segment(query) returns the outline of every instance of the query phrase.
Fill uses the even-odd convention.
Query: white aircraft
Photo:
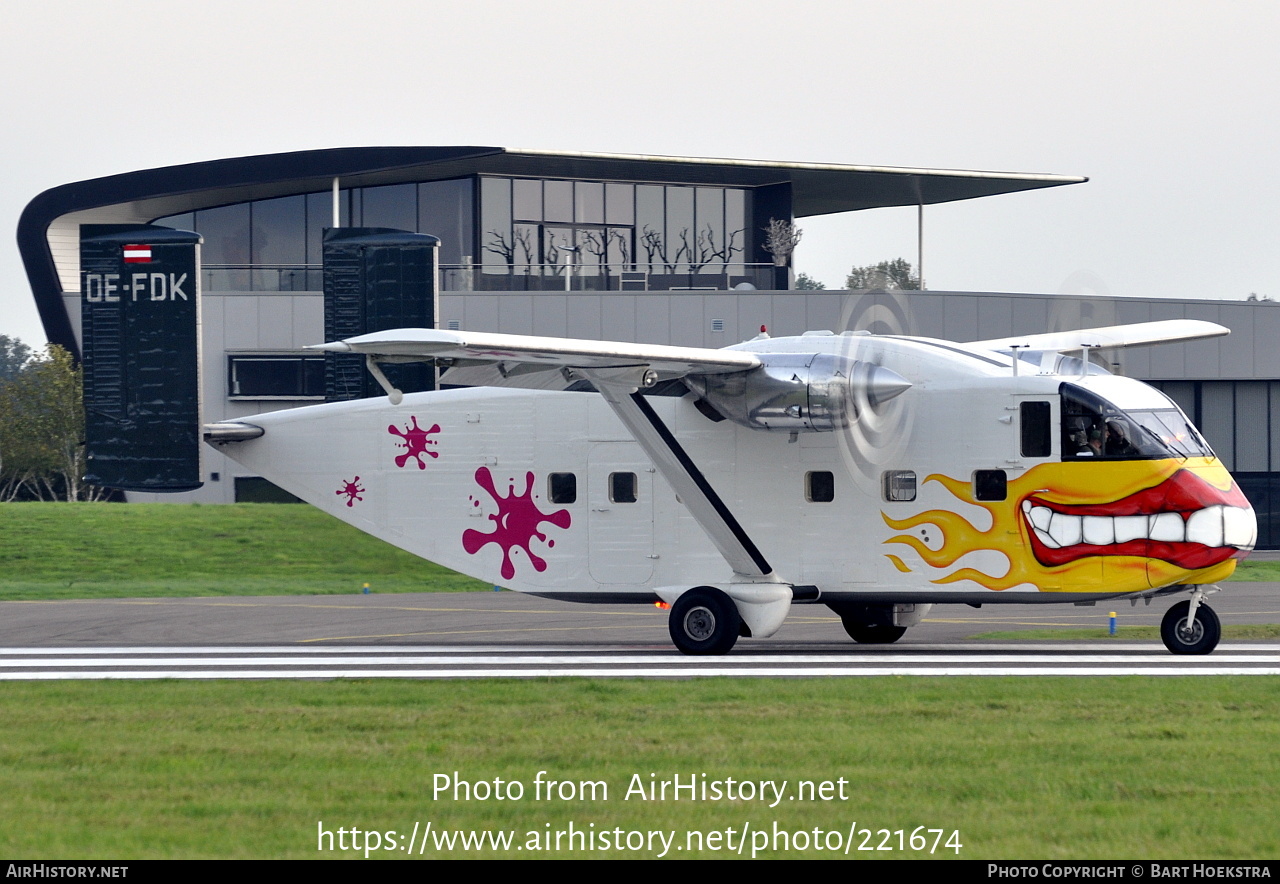
[[[288,410],[206,427],[206,438],[231,458],[316,506],[398,547],[490,583],[545,597],[586,602],[667,603],[672,641],[685,654],[724,654],[743,636],[765,638],[778,632],[793,604],[827,604],[858,643],[894,642],[935,604],[1075,603],[1189,592],[1163,619],[1162,638],[1172,653],[1209,653],[1219,641],[1219,620],[1203,600],[1255,545],[1256,521],[1248,501],[1192,424],[1165,394],[1089,363],[1088,351],[1228,334],[1213,323],[1178,320],[962,344],[915,337],[819,332],[783,338],[760,337],[722,350],[405,328],[318,346],[319,350],[363,354],[388,396]],[[403,395],[389,384],[378,363],[425,360],[450,369],[442,381],[488,372],[498,384],[559,382],[560,390],[488,385]]]

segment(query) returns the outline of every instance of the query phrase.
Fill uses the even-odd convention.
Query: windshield
[[[1143,459],[1177,457],[1213,456],[1209,445],[1171,401],[1168,408],[1148,408],[1124,411],[1096,394],[1073,384],[1063,384],[1061,389],[1063,430],[1062,450],[1064,459],[1097,458],[1120,459]]]

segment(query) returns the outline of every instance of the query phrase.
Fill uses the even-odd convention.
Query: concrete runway
[[[487,647],[493,650],[588,647],[595,651],[674,651],[667,634],[667,613],[650,606],[572,604],[505,593],[259,597],[0,602],[0,648],[44,648],[244,646],[376,646]],[[935,606],[925,622],[909,630],[893,648],[899,650],[965,642],[968,637],[986,632],[1044,627],[1106,627],[1109,611],[1116,611],[1120,625],[1158,625],[1165,611],[1185,594],[1131,607],[1127,601],[1100,602],[1092,608],[1069,605],[990,605],[978,610],[962,605]],[[796,606],[779,633],[768,639],[740,639],[733,653],[773,654],[870,651],[884,646],[859,646],[846,637],[838,619],[824,606]],[[1224,624],[1280,622],[1280,583],[1230,583],[1208,600]]]

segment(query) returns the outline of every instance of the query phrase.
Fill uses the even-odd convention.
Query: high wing
[[[1087,348],[1123,348],[1216,337],[1231,334],[1228,328],[1212,322],[1196,320],[1164,320],[1151,322],[1004,338],[972,342],[965,346],[1000,351],[1015,348],[1032,350],[1065,352]]]
[[[338,342],[317,345],[309,349],[365,354],[380,357],[417,357],[544,367],[549,369],[560,368],[605,369],[644,366],[653,370],[663,379],[695,374],[716,374],[749,370],[761,364],[756,354],[740,351],[478,332],[423,329],[398,329],[372,333]]]
[[[322,351],[364,354],[369,368],[395,404],[401,395],[386,379],[376,362],[432,358],[464,364],[495,363],[511,372],[533,368],[558,369],[591,382],[658,469],[734,571],[736,583],[780,583],[767,560],[665,423],[638,391],[660,379],[749,371],[763,364],[756,354],[739,351],[461,331],[398,328],[311,347]]]

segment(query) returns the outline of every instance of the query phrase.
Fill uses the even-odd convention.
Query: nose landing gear
[[[1161,625],[1161,637],[1167,648],[1174,654],[1208,654],[1215,649],[1220,639],[1221,629],[1219,618],[1209,606],[1202,603],[1207,591],[1202,587],[1197,587],[1193,590],[1191,599],[1174,605],[1166,612]],[[1217,591],[1211,588],[1209,592]]]

